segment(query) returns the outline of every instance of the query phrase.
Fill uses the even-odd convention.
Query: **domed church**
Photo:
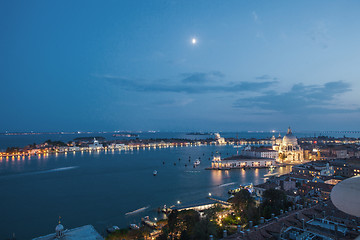
[[[296,136],[293,135],[292,132],[291,128],[289,127],[286,135],[282,139],[275,139],[277,140],[273,142],[273,150],[275,150],[279,152],[279,157],[278,161],[283,162],[291,163],[294,162],[301,162],[304,160],[304,156],[303,151],[298,143]]]

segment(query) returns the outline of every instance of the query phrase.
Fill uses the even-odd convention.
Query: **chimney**
[[[301,219],[302,221],[302,228],[305,229],[305,219]]]
[[[335,239],[337,240],[338,238],[338,224],[335,224]]]
[[[249,221],[249,228],[250,230],[253,226],[253,221]]]
[[[227,230],[223,230],[223,238],[226,238],[227,236]]]

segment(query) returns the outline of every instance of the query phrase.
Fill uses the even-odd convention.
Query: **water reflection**
[[[255,177],[258,178],[259,176],[259,169],[257,167],[254,172],[255,172]]]
[[[214,185],[220,185],[222,182],[222,175],[223,175],[221,170],[211,170],[211,178]]]
[[[246,177],[246,171],[243,169],[241,169],[240,172],[242,179],[243,183],[245,181]]]

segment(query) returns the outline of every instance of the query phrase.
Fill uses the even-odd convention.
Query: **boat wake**
[[[125,215],[130,215],[138,213],[144,211],[150,207],[151,206],[145,206],[147,207],[143,207],[138,209],[131,212],[125,213]]]
[[[274,172],[276,173],[269,173],[264,175],[264,177],[275,176],[281,174],[278,172]]]
[[[230,182],[232,183],[229,183],[218,185],[218,187],[223,187],[235,184],[235,182]]]
[[[184,172],[191,173],[199,173],[201,171],[186,171]]]
[[[72,166],[70,167],[65,167],[53,169],[41,171],[32,172],[24,173],[17,174],[4,176],[0,177],[0,178],[4,179],[5,178],[11,178],[23,176],[28,176],[41,174],[55,172],[65,171],[77,168],[80,166]]]

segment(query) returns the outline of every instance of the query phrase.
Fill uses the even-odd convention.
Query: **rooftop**
[[[273,160],[272,158],[268,158],[256,157],[241,155],[236,155],[229,157],[222,159],[223,160],[253,160],[257,159],[262,160]]]
[[[342,232],[346,232],[346,235],[338,236],[338,239],[353,239],[360,234],[355,230],[360,222],[359,218],[351,216],[340,211],[329,201],[315,205],[309,208],[305,208],[300,210],[292,211],[286,214],[280,215],[278,219],[276,218],[259,225],[257,228],[253,228],[249,231],[245,231],[245,234],[238,233],[230,236],[224,239],[241,239],[252,240],[256,239],[260,240],[264,239],[278,239],[279,235],[286,229],[293,227],[298,229],[302,229],[304,224],[306,230],[323,238],[321,239],[328,239],[326,238],[334,239],[335,235],[334,231],[326,223],[331,221],[341,226],[340,231]],[[322,224],[314,224],[314,219],[318,219]],[[342,227],[346,227],[347,231]],[[326,218],[323,218],[325,214]]]
[[[60,238],[63,240],[102,240],[104,239],[95,229],[92,225],[86,225],[84,226],[72,229],[64,230],[64,236]],[[56,239],[56,237],[55,233],[53,233],[48,235],[32,239],[35,240],[52,240]]]

